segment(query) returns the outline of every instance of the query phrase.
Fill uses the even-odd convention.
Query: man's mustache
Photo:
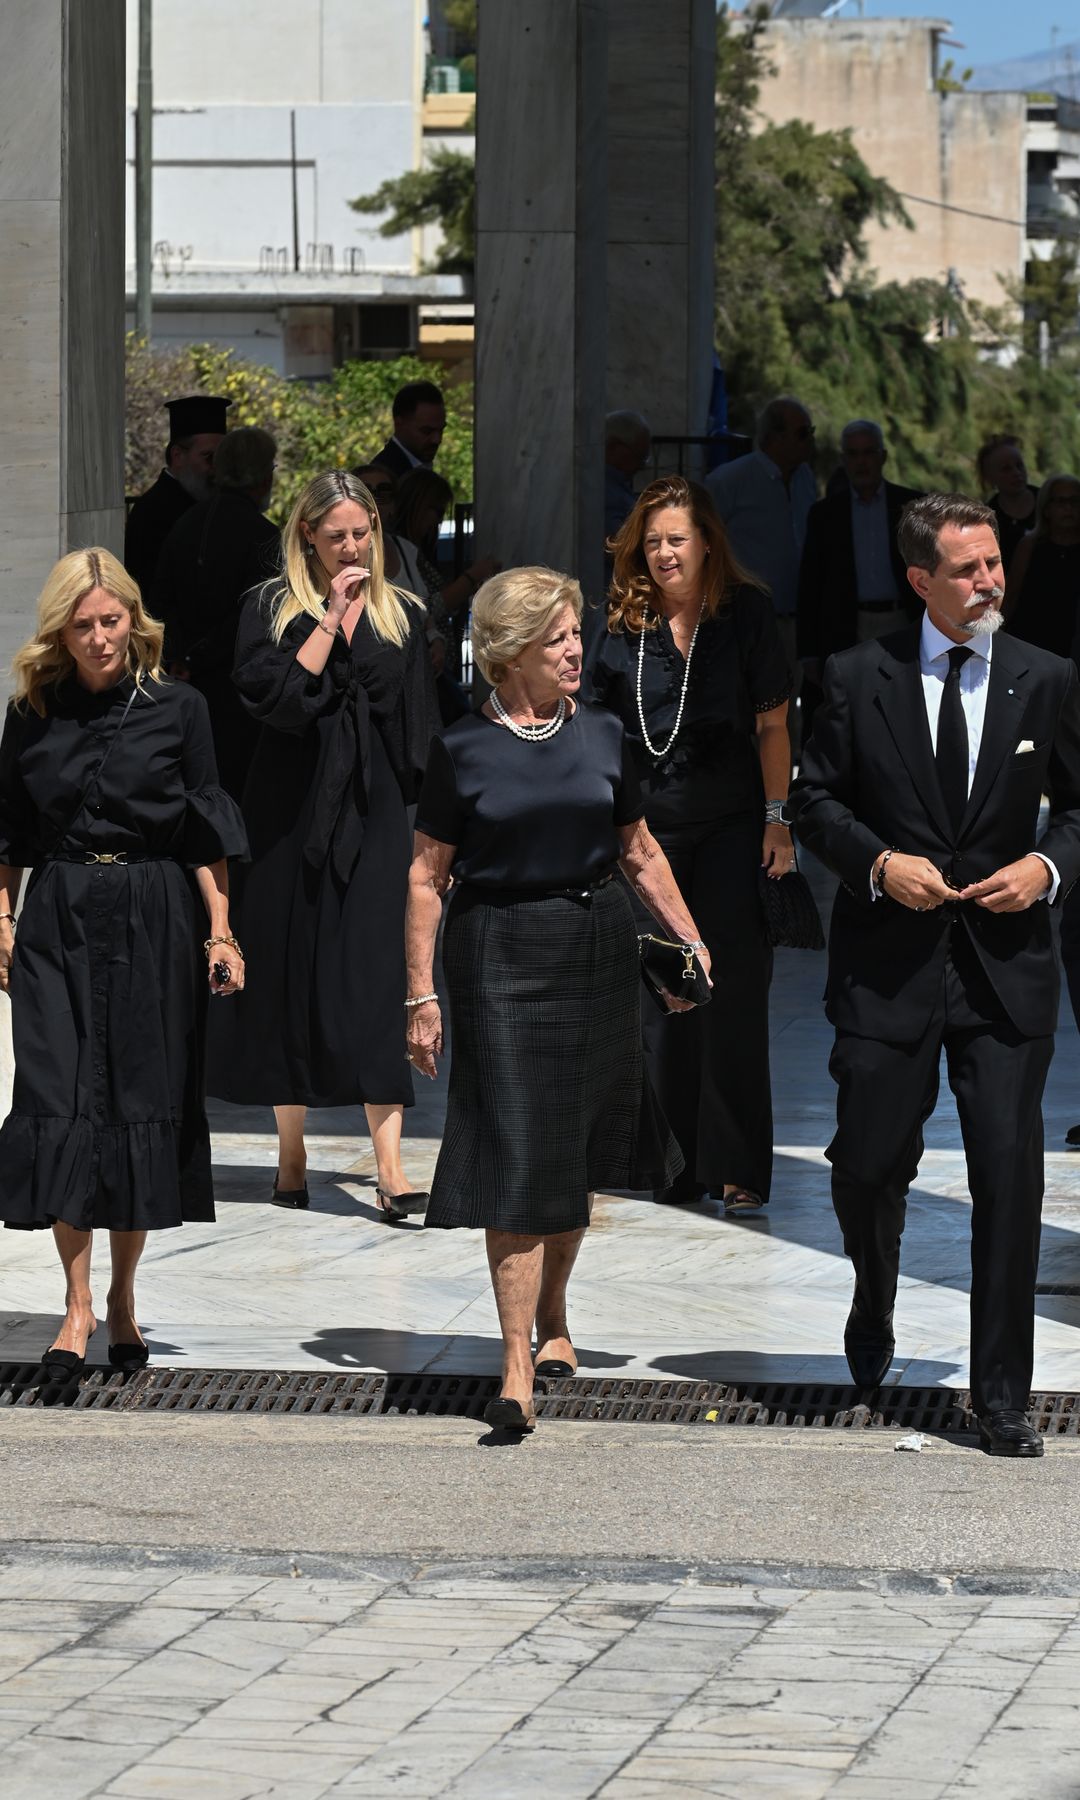
[[[989,600],[997,601],[1004,598],[1005,591],[1003,587],[996,585],[987,592],[974,594],[965,604],[965,610],[969,610],[984,604]]]

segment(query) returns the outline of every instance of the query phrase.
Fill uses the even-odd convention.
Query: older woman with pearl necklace
[[[577,1367],[566,1314],[567,1284],[588,1223],[593,1189],[648,1187],[673,1180],[683,1160],[649,1087],[640,1050],[638,933],[619,868],[669,936],[695,946],[707,971],[710,960],[661,850],[645,826],[640,791],[618,719],[576,700],[582,673],[580,588],[570,577],[542,568],[520,568],[489,579],[473,603],[473,653],[494,690],[485,705],[434,740],[418,808],[407,920],[407,1052],[418,1071],[434,1078],[443,1046],[443,1016],[432,974],[443,894],[455,879],[442,950],[453,1042],[446,1126],[427,1215],[427,1226],[483,1228],[503,1341],[502,1393],[488,1405],[488,1423],[510,1429],[533,1429],[533,1374],[572,1374]]]

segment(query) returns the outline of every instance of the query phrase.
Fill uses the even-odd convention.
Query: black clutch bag
[[[767,936],[772,946],[821,951],[825,948],[825,939],[820,916],[807,879],[797,867],[779,879],[770,879],[763,869],[759,874],[759,888]]]
[[[638,938],[641,976],[647,991],[665,1013],[669,1011],[661,990],[675,998],[697,1005],[707,1004],[711,997],[711,989],[705,972],[692,946],[656,937],[651,934],[642,934]]]

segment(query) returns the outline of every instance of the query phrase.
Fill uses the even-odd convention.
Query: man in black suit
[[[852,420],[841,432],[842,475],[836,490],[810,508],[799,577],[796,636],[807,688],[803,696],[803,715],[811,715],[820,697],[821,674],[826,657],[855,644],[882,636],[916,620],[922,608],[909,586],[897,541],[900,513],[917,492],[883,479],[887,454],[880,426],[870,420]],[[808,717],[804,719],[804,738],[808,733]]]
[[[167,402],[170,435],[165,454],[165,466],[152,486],[134,500],[126,520],[124,554],[124,566],[147,598],[164,540],[175,523],[209,492],[214,453],[227,430],[226,412],[231,402],[221,397],[191,396]]]
[[[395,395],[392,403],[393,433],[372,461],[390,470],[398,479],[415,467],[431,467],[440,446],[446,423],[444,397],[438,386],[426,379],[407,383]]]
[[[995,516],[988,508],[960,496],[926,495],[905,508],[899,539],[910,585],[926,608],[920,624],[833,656],[825,669],[825,695],[793,794],[798,835],[840,878],[830,935],[827,1013],[837,1032],[830,1068],[839,1090],[836,1134],[829,1148],[834,1204],[857,1279],[844,1344],[857,1385],[873,1389],[885,1378],[894,1352],[893,1314],[906,1195],[922,1154],[922,1126],[936,1103],[940,1050],[944,1046],[964,1140],[972,1205],[971,1392],[984,1446],[993,1454],[1040,1455],[1043,1443],[1025,1418],[1032,1372],[1034,1304],[1043,1184],[1042,1095],[1052,1054],[1059,986],[1048,912],[1080,876],[1080,689],[1074,664],[1004,635],[996,637],[1004,592]],[[1051,796],[1050,825],[1035,849],[1042,792]]]

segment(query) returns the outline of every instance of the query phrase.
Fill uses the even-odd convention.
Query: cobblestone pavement
[[[942,1800],[993,1793],[995,1800],[1063,1800],[1080,1792],[1076,1699],[1080,1689],[1080,1594],[994,1592],[991,1584],[852,1575],[849,1587],[799,1588],[779,1569],[759,1585],[740,1585],[720,1572],[656,1568],[413,1568],[347,1559],[313,1574],[277,1559],[42,1555],[10,1555],[0,1567],[0,1736],[5,1800],[114,1795],[133,1800],[316,1800],[316,1796],[457,1796],[464,1800],[540,1795],[557,1800],[648,1800],[675,1795],[770,1796],[772,1800]]]

